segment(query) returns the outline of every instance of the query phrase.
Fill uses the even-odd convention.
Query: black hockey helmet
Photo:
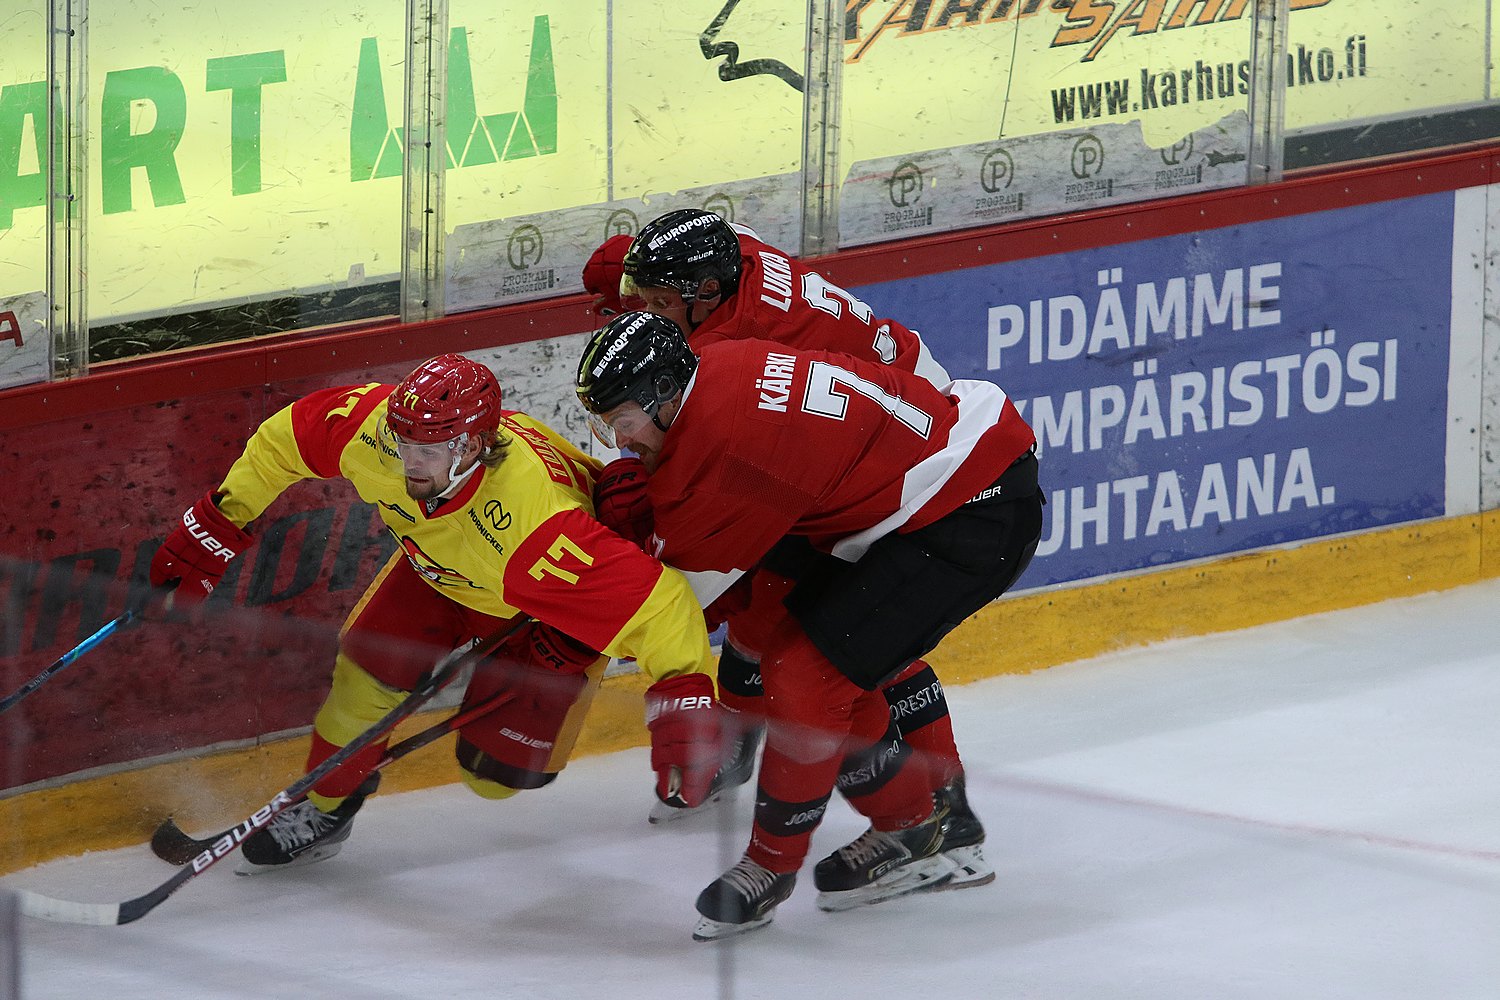
[[[577,374],[576,391],[585,409],[596,415],[603,414],[627,401],[636,401],[660,428],[657,416],[661,404],[685,390],[698,364],[680,328],[671,320],[646,312],[629,312],[614,318],[591,335],[584,350]]]
[[[732,227],[717,214],[699,209],[682,209],[666,213],[644,225],[625,255],[623,266],[625,275],[636,288],[643,286],[669,287],[678,291],[689,306],[697,300],[700,283],[711,278],[720,282],[720,295],[728,296],[737,289],[741,268],[741,254],[738,237]]]

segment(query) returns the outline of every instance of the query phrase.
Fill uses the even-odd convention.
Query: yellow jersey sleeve
[[[264,421],[247,443],[241,457],[235,462],[218,488],[220,510],[237,525],[243,528],[260,515],[291,484],[306,478],[330,478],[340,475],[338,457],[376,407],[383,403],[393,387],[375,382],[362,386],[346,386],[322,390],[303,397]]]

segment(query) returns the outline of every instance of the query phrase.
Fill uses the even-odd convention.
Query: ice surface
[[[293,873],[243,878],[222,863],[136,924],[102,928],[23,922],[24,997],[198,1000],[257,997],[331,1000],[573,998],[1042,998],[1188,1000],[1247,998],[1496,1000],[1500,980],[1500,582],[1217,636],[1178,641],[949,690],[956,727],[999,880],[987,888],[910,898],[836,915],[815,910],[810,867],[770,928],[725,943],[692,943],[695,894],[740,854],[749,828],[749,794],[713,816],[651,827],[645,750],[576,761],[553,787],[495,804],[455,787],[371,799],[340,857]],[[111,902],[140,894],[170,873],[142,847],[44,864],[0,881],[74,899]],[[846,805],[835,803],[814,842],[814,860],[864,829]]]

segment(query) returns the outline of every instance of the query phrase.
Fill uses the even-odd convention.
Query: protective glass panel
[[[1293,0],[1286,59],[1285,160],[1287,168],[1311,166],[1451,145],[1500,135],[1500,109],[1492,101],[1490,54],[1494,37],[1490,0],[1369,0],[1355,5],[1343,0]]]
[[[46,78],[46,9],[44,0],[11,0],[6,14],[0,16],[6,36],[4,60],[0,60],[0,387],[44,380],[50,375],[50,355],[45,331],[46,313],[46,181],[44,173],[48,90]]]
[[[401,120],[405,4],[391,1],[355,6],[270,0],[252,5],[187,5],[152,13],[138,5],[95,5],[91,12],[89,50],[91,108],[97,116],[90,154],[89,307],[93,361],[394,313],[400,264]]]
[[[840,206],[840,243],[851,245],[1241,184],[1247,180],[1253,7],[1244,0],[1139,0],[1111,5],[1013,0],[913,4],[889,0],[852,5],[846,22],[842,125],[844,176]]]
[[[578,291],[582,266],[597,245],[615,233],[630,233],[670,208],[702,207],[754,228],[770,242],[795,247],[800,239],[800,179],[804,111],[801,91],[807,16],[804,0],[655,0],[627,5],[608,0],[507,0],[501,4],[456,0],[450,5],[447,108],[449,171],[446,177],[446,309],[451,312]]]

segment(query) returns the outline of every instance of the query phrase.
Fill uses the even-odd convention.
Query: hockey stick
[[[35,691],[51,678],[116,632],[141,619],[144,608],[128,608],[119,616],[107,623],[13,693],[0,700],[0,714],[5,712]]]
[[[491,636],[466,651],[455,650],[444,656],[422,682],[383,718],[274,797],[215,844],[154,889],[142,895],[119,903],[86,903],[60,899],[23,889],[17,891],[23,914],[48,921],[96,925],[115,925],[133,922],[150,912],[185,884],[234,851],[250,834],[268,824],[272,818],[302,798],[313,786],[371,743],[375,742],[432,698],[468,664],[478,661],[531,620],[523,614],[504,630]]]
[[[480,718],[494,710],[511,697],[511,692],[503,691],[488,699],[438,722],[418,732],[389,748],[371,770],[377,771]],[[185,865],[226,838],[232,837],[238,828],[230,828],[204,838],[195,838],[185,832],[169,817],[161,823],[153,835],[150,844],[153,853],[162,860],[177,866]]]

